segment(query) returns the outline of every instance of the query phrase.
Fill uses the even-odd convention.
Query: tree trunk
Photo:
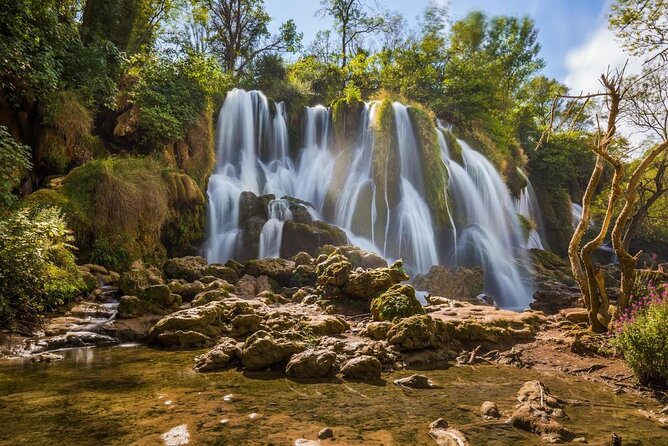
[[[620,295],[617,305],[617,314],[628,307],[635,280],[635,271],[638,255],[634,256],[629,253],[622,234],[624,228],[633,211],[637,197],[637,190],[641,180],[647,170],[656,157],[668,148],[668,142],[664,142],[654,147],[641,162],[634,171],[630,179],[624,195],[625,200],[625,204],[616,221],[612,233],[612,240],[613,248],[619,259],[621,272],[621,278]],[[631,236],[628,231],[627,237]]]

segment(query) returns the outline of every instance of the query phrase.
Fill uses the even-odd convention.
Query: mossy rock
[[[397,284],[410,278],[403,267],[403,263],[399,260],[389,267],[383,268],[369,269],[362,271],[352,271],[349,276],[343,288],[343,291],[347,297],[358,300],[367,301],[371,298],[387,291]],[[413,298],[415,293],[413,289]]]
[[[185,257],[169,259],[163,265],[163,270],[168,278],[173,279],[184,279],[188,281],[194,281],[202,278],[208,266],[207,262],[204,258],[197,256],[187,256]]]
[[[365,106],[365,102],[352,98],[341,98],[333,102],[332,107],[333,145],[335,151],[339,153],[342,149],[353,147],[356,141],[360,138],[361,134],[365,129],[360,128],[360,115]]]
[[[422,306],[415,296],[415,291],[412,286],[398,284],[393,286],[383,293],[371,301],[371,313],[374,321],[391,321],[408,317],[419,314],[424,314],[424,310]]]
[[[130,295],[136,295],[145,287],[153,285],[159,285],[164,283],[161,271],[154,267],[136,267],[122,274],[119,280],[118,286],[123,293]]]

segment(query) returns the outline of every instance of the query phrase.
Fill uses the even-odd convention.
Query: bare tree
[[[340,36],[341,56],[341,68],[345,67],[347,63],[352,44],[361,36],[381,30],[384,24],[384,19],[379,16],[372,15],[363,0],[321,0],[322,7],[316,12],[316,15],[328,15],[333,18],[338,32]]]

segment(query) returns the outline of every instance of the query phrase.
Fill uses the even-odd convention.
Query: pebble
[[[318,439],[322,440],[330,438],[333,438],[334,434],[332,429],[328,427],[326,427],[321,430],[318,434]]]
[[[186,424],[182,424],[171,429],[167,432],[162,435],[161,437],[163,440],[165,446],[180,446],[188,444],[190,439],[190,435]]]
[[[249,419],[254,420],[258,418],[259,416],[259,414],[257,413],[252,413],[249,415]]]
[[[226,402],[232,402],[233,400],[233,394],[228,394],[223,397],[223,400]]]

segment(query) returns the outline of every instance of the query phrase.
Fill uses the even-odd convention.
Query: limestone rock
[[[372,356],[362,355],[351,359],[345,363],[341,369],[341,373],[347,378],[371,381],[378,381],[381,376],[382,366],[379,360]]]
[[[424,314],[424,310],[422,306],[415,296],[415,291],[412,286],[408,285],[396,284],[389,288],[389,289],[373,299],[371,303],[371,311],[374,321],[390,321],[404,318],[418,314]]]
[[[442,266],[437,265],[432,267],[428,273],[416,277],[413,284],[416,290],[426,291],[433,295],[458,300],[473,300],[483,291],[484,285],[484,280],[482,271],[479,267],[469,268],[461,268],[452,269]]]
[[[394,380],[394,384],[403,387],[417,389],[431,389],[437,387],[429,378],[423,375],[415,374],[407,377]]]
[[[447,343],[443,332],[437,325],[441,321],[436,321],[428,315],[417,315],[402,319],[391,327],[387,334],[387,340],[389,344],[396,346],[400,351],[442,347]]]
[[[404,269],[402,261],[397,261],[388,268],[384,267],[373,269],[357,271],[353,271],[348,278],[343,289],[344,293],[350,298],[362,300],[367,300],[378,294],[386,291],[394,285],[409,279]]]
[[[196,295],[204,291],[206,287],[201,281],[195,281],[190,283],[184,283],[181,288],[181,290],[178,294],[182,296],[183,301],[188,302],[192,301]]]
[[[436,442],[440,446],[468,446],[469,444],[464,435],[459,431],[449,427],[447,422],[444,419],[440,418],[430,424],[429,434]]]
[[[352,266],[347,258],[339,254],[334,253],[318,264],[316,269],[318,285],[326,289],[330,287],[342,287],[348,279]]]
[[[221,338],[216,346],[213,347],[210,351],[195,358],[195,365],[194,369],[199,372],[210,372],[224,369],[232,362],[240,357],[240,349],[236,341],[231,338]]]
[[[251,260],[246,263],[244,269],[244,273],[254,277],[265,276],[276,281],[281,286],[285,287],[290,286],[293,272],[295,268],[295,263],[289,260],[278,258],[271,258],[269,259],[261,259]]]
[[[204,291],[196,295],[191,304],[192,307],[196,307],[204,305],[211,302],[218,301],[222,301],[230,296],[230,294],[227,290],[223,289],[216,289],[208,291]]]
[[[293,355],[286,367],[286,374],[291,377],[298,378],[320,378],[325,377],[333,373],[337,357],[335,353],[329,350],[323,349],[309,350]]]
[[[197,256],[186,256],[188,257],[175,258],[167,260],[163,265],[163,270],[166,276],[171,279],[184,279],[190,282],[200,279],[207,267],[207,263],[204,258]]]
[[[129,295],[137,295],[142,288],[152,285],[165,284],[161,273],[156,267],[150,267],[146,268],[140,265],[138,265],[127,271],[122,274],[119,280],[118,286],[123,293]]]
[[[239,275],[237,271],[230,267],[220,264],[210,264],[204,271],[204,275],[212,276],[226,281],[231,284],[235,284],[239,279]]]
[[[302,344],[292,341],[277,339],[271,334],[262,330],[255,333],[244,342],[241,353],[241,358],[244,366],[250,370],[257,370],[266,368],[270,366],[285,362],[289,359],[291,355],[302,351],[304,348]]]
[[[480,412],[483,419],[487,420],[496,419],[500,418],[500,413],[496,403],[490,401],[486,401],[481,404]]]
[[[309,331],[314,335],[319,336],[329,336],[339,334],[349,329],[349,326],[347,322],[341,318],[331,315],[321,315],[312,317],[310,320],[301,323],[302,330]]]

